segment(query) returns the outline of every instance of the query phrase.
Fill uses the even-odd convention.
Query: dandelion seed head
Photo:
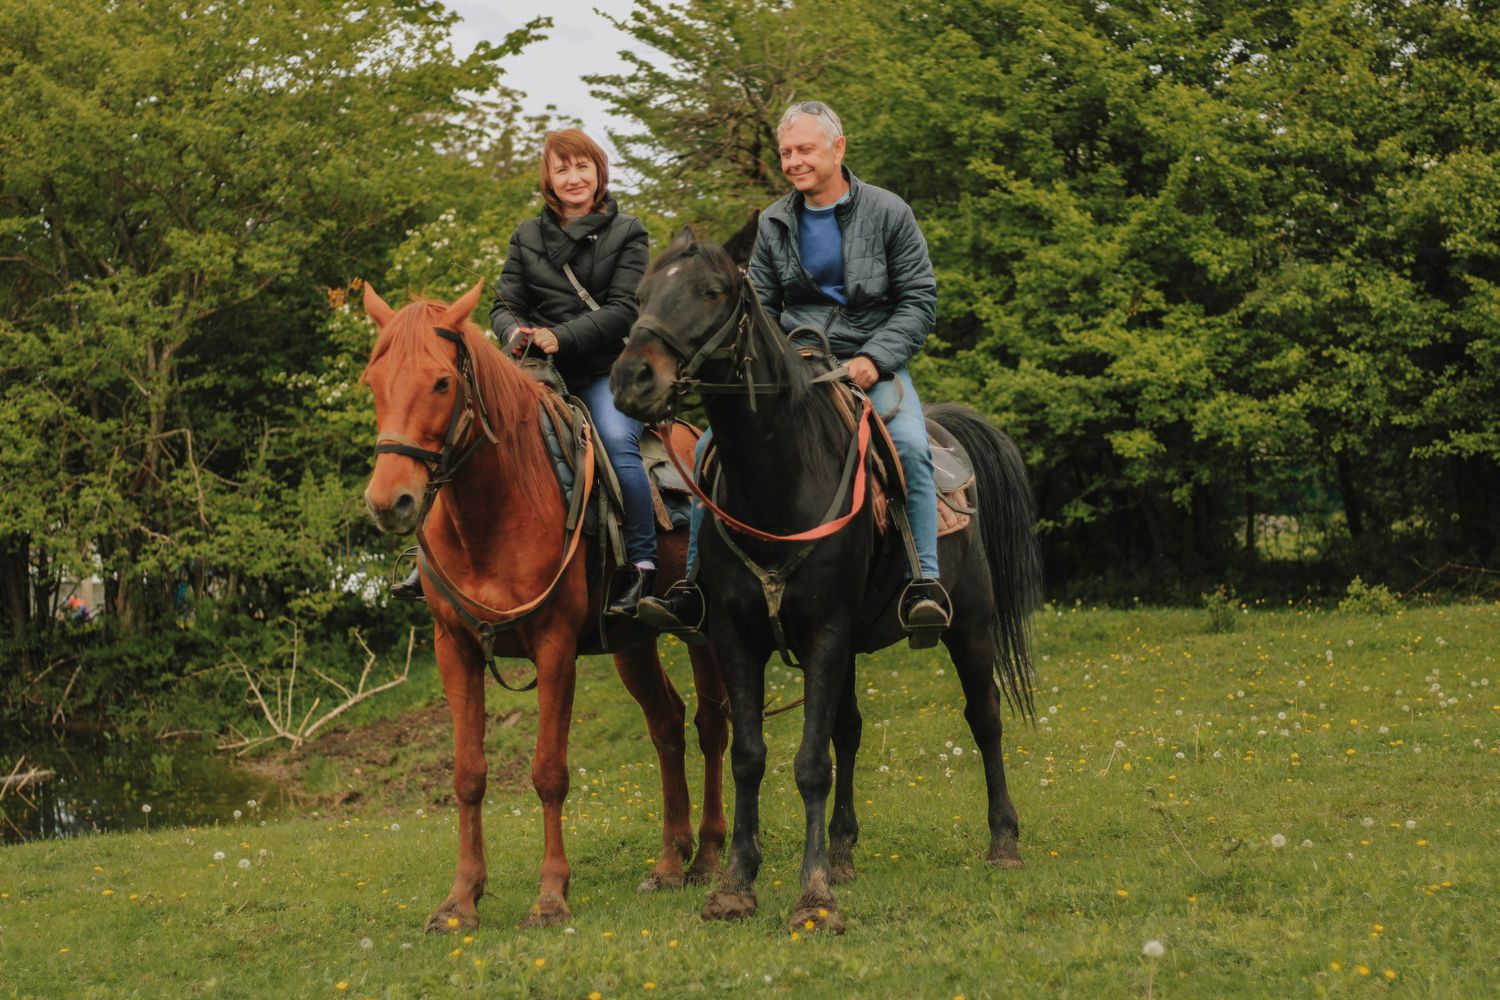
[[[238,867],[243,870],[247,870],[251,867],[252,863],[249,858],[241,858],[238,863]]]
[[[1287,841],[1285,836],[1279,833],[1276,833],[1270,838],[1270,842],[1273,848],[1279,849],[1285,846]]]
[[[1164,954],[1164,946],[1160,940],[1152,939],[1145,942],[1142,949],[1142,954],[1149,958],[1156,959],[1161,958]]]

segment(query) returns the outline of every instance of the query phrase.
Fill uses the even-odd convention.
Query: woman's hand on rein
[[[530,334],[532,344],[547,354],[553,354],[557,352],[560,345],[556,334],[548,328],[544,327],[522,328],[519,332]]]

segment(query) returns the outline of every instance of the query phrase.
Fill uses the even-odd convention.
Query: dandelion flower
[[[1365,977],[1369,975],[1371,970],[1368,966],[1362,964],[1357,966],[1356,971],[1361,977]]]
[[[445,922],[450,929],[459,927],[459,922],[458,918],[450,916]]]
[[[1142,949],[1142,954],[1149,958],[1156,959],[1161,958],[1164,954],[1164,946],[1160,940],[1152,939],[1145,942]]]
[[[340,980],[335,985],[335,989],[339,991],[343,991],[347,990],[349,985],[348,981],[344,981]]]
[[[533,961],[534,967],[538,969],[544,968],[546,964],[546,958],[538,958]]]
[[[1330,969],[1335,972],[1342,970],[1342,963],[1336,960],[1330,962]]]
[[[1390,968],[1384,970],[1382,974],[1385,979],[1392,981],[1397,978],[1397,974],[1395,970]]]
[[[1128,890],[1122,889],[1116,889],[1115,895],[1120,898],[1127,898],[1129,894]]]

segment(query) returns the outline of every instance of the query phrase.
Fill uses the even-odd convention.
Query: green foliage
[[[167,683],[187,667],[153,655],[180,645],[172,632],[184,601],[212,601],[229,614],[328,616],[381,570],[392,549],[365,524],[357,493],[368,468],[369,412],[355,380],[371,339],[369,325],[328,304],[354,276],[382,275],[403,246],[456,205],[476,206],[501,185],[495,228],[504,228],[527,201],[513,181],[523,162],[529,175],[536,123],[521,122],[514,93],[500,86],[501,61],[540,35],[542,18],[459,60],[448,43],[457,16],[432,3],[328,1],[293,8],[261,2],[209,7],[179,1],[106,6],[70,0],[45,6],[0,0],[0,127],[7,151],[0,170],[0,465],[10,501],[0,543],[5,642],[25,674],[40,674],[68,642],[50,623],[58,582],[97,576],[104,582],[103,628],[92,648],[108,662],[99,683],[133,686],[148,668]],[[473,279],[405,267],[401,277],[446,291]]]
[[[1396,614],[1401,608],[1400,599],[1383,584],[1367,584],[1357,575],[1349,584],[1344,598],[1339,601],[1338,606],[1340,612],[1380,616]]]
[[[1208,631],[1215,634],[1232,632],[1238,627],[1241,608],[1233,587],[1221,584],[1216,590],[1202,594],[1201,599],[1208,623]]]

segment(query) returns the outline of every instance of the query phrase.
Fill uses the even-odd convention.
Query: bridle
[[[693,349],[680,334],[673,331],[657,313],[642,313],[632,327],[658,339],[679,361],[678,372],[672,382],[673,399],[665,421],[674,418],[683,396],[692,391],[701,394],[742,394],[748,396],[752,412],[757,411],[756,398],[758,394],[770,394],[780,391],[781,386],[775,383],[760,383],[753,381],[752,370],[755,359],[750,333],[752,324],[761,308],[759,301],[749,289],[748,279],[742,270],[736,269],[735,303],[726,319],[698,348]],[[695,377],[699,368],[708,361],[730,361],[734,376],[728,382],[706,382]]]
[[[476,382],[472,358],[461,334],[451,329],[435,327],[434,332],[457,347],[459,376],[457,394],[440,450],[425,449],[409,436],[393,431],[379,431],[375,452],[376,456],[388,453],[398,454],[420,461],[428,468],[429,476],[417,522],[420,534],[438,492],[453,479],[457,472],[473,454],[484,439],[497,444],[498,439],[491,426]],[[462,437],[476,422],[484,434],[474,434],[468,444],[455,454],[455,448]]]

